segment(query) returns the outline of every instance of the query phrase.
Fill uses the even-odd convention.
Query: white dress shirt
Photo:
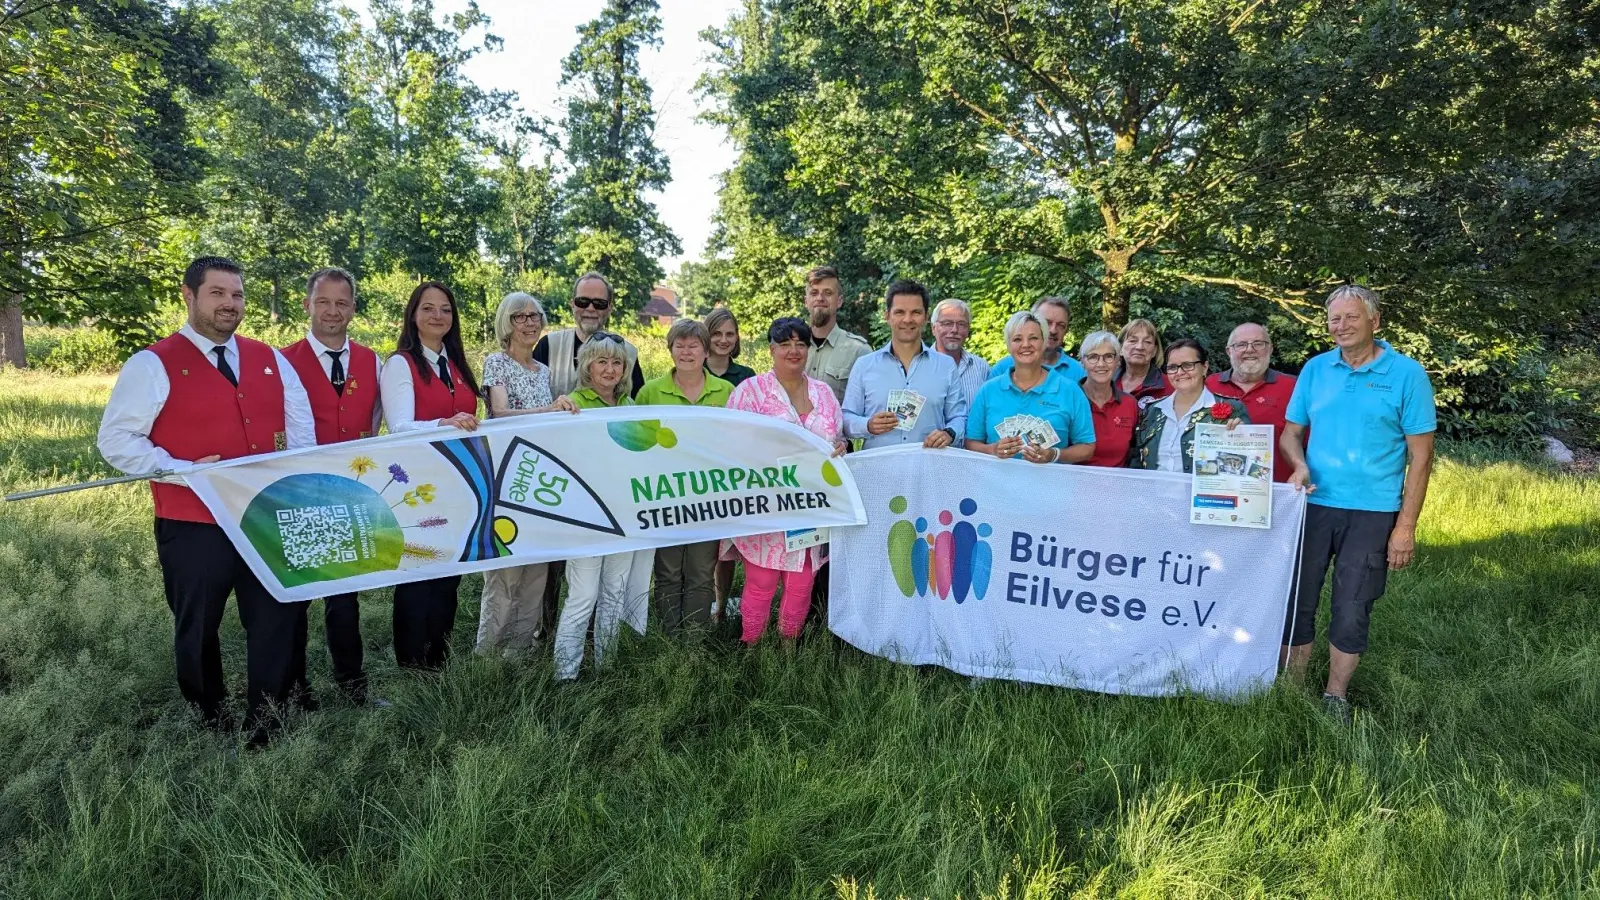
[[[148,435],[170,394],[170,383],[162,361],[149,349],[135,354],[123,365],[103,415],[97,441],[101,454],[111,466],[127,474],[141,474],[164,469],[179,473],[193,467],[193,461],[175,459],[164,449],[153,444]],[[315,426],[307,395],[294,369],[278,351],[273,350],[276,368],[282,382],[284,394],[285,439],[289,450],[316,445]],[[241,371],[241,359],[233,336],[224,344],[218,345],[185,324],[178,332],[193,344],[214,368],[218,363],[213,351],[218,346],[226,348],[224,354],[235,374]],[[183,479],[175,475],[160,480],[183,485]]]
[[[1166,420],[1161,434],[1158,453],[1158,471],[1183,472],[1183,464],[1181,442],[1185,429],[1183,420],[1196,410],[1207,409],[1218,401],[1209,389],[1204,388],[1195,404],[1179,416],[1174,407],[1176,394],[1170,394],[1155,404]]]
[[[328,352],[338,349],[347,384],[353,379],[368,377],[351,372],[351,344],[347,336],[341,348],[330,348],[323,344],[313,333],[308,330],[306,339],[311,349],[315,352],[324,374],[332,384],[332,359]],[[380,360],[372,373],[372,385],[380,391],[380,396],[374,405],[370,434],[377,436],[382,418],[381,376],[382,364]]]
[[[381,404],[386,416],[389,432],[393,433],[434,428],[438,426],[438,419],[415,420],[415,398],[412,371],[405,354],[397,351],[384,363],[380,380],[381,390]],[[423,345],[421,349],[425,360],[436,374],[441,355]],[[465,390],[465,385],[457,384],[457,390]]]

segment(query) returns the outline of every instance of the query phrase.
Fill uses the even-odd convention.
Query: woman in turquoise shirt
[[[1094,454],[1094,433],[1090,409],[1081,389],[1070,378],[1043,367],[1044,325],[1036,314],[1023,310],[1010,316],[1003,332],[1015,366],[1010,371],[987,381],[973,398],[966,422],[966,449],[1004,459],[1018,457],[1040,464],[1084,462]],[[1021,416],[1030,416],[1046,421],[1056,432],[1058,443],[1050,447],[1027,441],[1019,435],[1001,436],[1000,427]]]

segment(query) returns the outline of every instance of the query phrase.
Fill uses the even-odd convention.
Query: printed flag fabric
[[[1110,693],[1157,695],[1193,692],[1224,698],[1240,697],[1270,684],[1274,677],[1299,551],[1306,497],[1283,484],[1273,486],[1271,528],[1251,529],[1191,523],[1189,475],[1031,463],[951,450],[888,447],[848,457],[867,512],[866,525],[832,530],[829,625],[838,636],[866,652],[913,664],[936,664],[967,675],[1021,680]]]
[[[455,574],[776,531],[860,524],[866,519],[855,483],[825,441],[796,426],[772,418],[716,408],[629,407],[492,420],[473,433],[447,427],[239,459],[185,477],[274,597],[289,602]]]

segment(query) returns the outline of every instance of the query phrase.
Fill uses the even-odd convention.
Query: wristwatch
[[[957,439],[957,436],[954,430],[947,426],[937,429],[946,433],[950,436],[953,445]]]

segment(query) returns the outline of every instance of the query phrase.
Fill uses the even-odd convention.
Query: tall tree
[[[564,199],[556,168],[548,155],[540,162],[524,162],[529,149],[520,137],[499,155],[498,165],[488,173],[498,198],[498,206],[490,218],[486,236],[486,245],[508,274],[521,277],[542,273],[555,274],[562,266],[562,243],[561,222]]]
[[[20,322],[22,312],[55,323],[97,318],[131,346],[148,337],[142,321],[171,283],[159,236],[166,217],[192,207],[192,188],[201,173],[203,157],[191,143],[180,96],[210,96],[219,73],[207,56],[213,35],[188,12],[145,0],[95,3],[6,2],[0,9],[0,311],[10,323],[0,351],[0,364],[23,361]]]
[[[670,179],[669,163],[654,143],[655,115],[648,81],[640,74],[639,55],[643,47],[659,47],[661,27],[656,0],[608,0],[599,17],[579,27],[579,43],[563,62],[562,86],[569,91],[562,128],[564,154],[573,171],[568,181],[569,210],[566,222],[575,243],[566,260],[575,274],[592,269],[606,275],[617,289],[619,303],[636,309],[649,299],[651,287],[664,276],[657,258],[682,252],[679,240],[661,221],[646,193],[663,189]]]

